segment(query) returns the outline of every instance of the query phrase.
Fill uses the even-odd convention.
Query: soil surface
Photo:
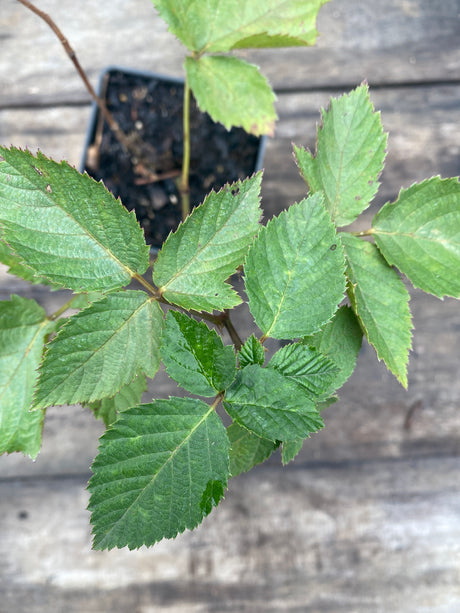
[[[155,247],[160,247],[170,231],[176,228],[181,218],[181,205],[177,184],[182,163],[182,126],[183,84],[154,77],[112,70],[107,74],[101,95],[125,134],[141,139],[150,163],[147,173],[144,162],[126,153],[105,123],[98,119],[93,129],[93,143],[86,158],[85,171],[98,180],[102,180],[108,189],[130,210],[134,209],[138,220],[144,230],[147,243]],[[191,105],[191,137],[190,198],[192,207],[200,204],[211,189],[219,190],[224,184],[244,178],[255,171],[260,139],[238,128],[228,131],[220,124],[214,123],[208,115],[200,112],[192,98]],[[155,175],[168,177],[159,180]]]

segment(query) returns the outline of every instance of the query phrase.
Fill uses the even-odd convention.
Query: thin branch
[[[122,131],[114,117],[107,107],[104,101],[97,95],[79,61],[74,50],[62,32],[57,25],[49,15],[35,6],[28,0],[17,0],[23,5],[44,20],[56,35],[61,43],[67,55],[74,65],[86,88],[92,98],[97,105],[105,120],[117,139],[124,148],[126,152],[142,160],[150,174],[153,170],[147,167],[151,166],[145,156],[141,142],[139,142],[138,135],[128,136]]]
[[[374,233],[374,229],[372,228],[369,229],[364,231],[356,232],[350,232],[350,234],[357,237],[372,236]]]
[[[72,304],[78,296],[74,294],[74,296],[58,309],[54,312],[48,316],[48,320],[53,321],[57,319],[65,312],[72,307]]]
[[[183,151],[182,174],[179,189],[181,198],[182,220],[186,219],[190,212],[190,190],[189,183],[190,161],[190,87],[186,76],[184,87],[183,118]]]
[[[228,310],[225,310],[219,318],[221,323],[226,329],[229,334],[232,341],[236,350],[239,351],[243,344],[241,339],[232,323]]]

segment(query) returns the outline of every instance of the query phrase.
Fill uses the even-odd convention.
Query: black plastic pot
[[[145,172],[136,159],[127,154],[102,119],[99,109],[94,103],[86,140],[81,167],[97,180],[102,180],[108,189],[130,210],[134,209],[145,234],[147,242],[154,247],[160,247],[170,231],[175,229],[181,220],[181,207],[177,182],[182,163],[182,134],[183,80],[113,66],[106,69],[101,75],[98,94],[104,100],[125,134],[137,133],[146,145],[149,160],[153,160],[155,172]],[[211,189],[218,190],[224,185],[246,177],[261,168],[266,138],[258,138],[237,127],[228,131],[220,124],[214,123],[208,115],[199,111],[193,99],[191,105],[191,139],[190,198],[192,207],[198,205]]]

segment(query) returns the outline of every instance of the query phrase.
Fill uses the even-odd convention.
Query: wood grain
[[[317,611],[360,613],[397,611],[401,613],[420,611],[453,612],[460,596],[459,582],[460,500],[457,494],[459,459],[428,459],[409,462],[369,462],[296,469],[295,465],[284,470],[266,467],[235,479],[225,500],[195,533],[185,533],[152,549],[133,551],[91,552],[84,478],[0,482],[0,511],[2,519],[0,605],[1,613],[41,613],[45,611],[89,612],[224,611],[247,611],[251,613]]]
[[[460,5],[458,0],[395,0],[388,2],[373,0],[357,4],[355,0],[333,0],[320,9],[318,29],[321,34],[316,47],[240,53],[260,66],[275,88],[283,88],[308,90],[334,86],[349,87],[366,79],[373,84],[411,83],[430,81],[458,81],[460,66]],[[116,64],[181,76],[184,50],[155,12],[150,0],[131,0],[128,5],[122,0],[114,0],[108,4],[94,0],[86,0],[84,11],[78,2],[70,3],[57,0],[42,0],[39,7],[50,14],[66,35],[94,84],[101,70],[107,65]],[[0,37],[2,49],[0,56],[1,93],[0,107],[11,106],[75,103],[90,100],[73,67],[55,36],[40,19],[14,0],[2,0],[0,23]]]

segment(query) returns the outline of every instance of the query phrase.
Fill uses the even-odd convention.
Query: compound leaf
[[[198,58],[186,58],[185,65],[190,85],[199,107],[203,112],[207,112],[215,122],[221,122],[228,130],[233,127],[241,127],[247,132],[258,136],[264,134],[273,135],[275,122],[277,117],[274,107],[275,95],[267,81],[262,75],[257,67],[243,60],[234,57],[222,56],[205,56]]]
[[[44,310],[33,300],[12,295],[11,300],[0,302],[0,453],[21,452],[33,458],[37,456],[41,443],[41,435],[44,416],[44,411],[30,412],[34,386],[36,378],[36,372],[42,356],[45,337],[53,330],[53,324],[47,319]]]
[[[140,371],[152,378],[158,369],[160,360],[159,347],[163,326],[163,313],[157,302],[141,291],[123,291],[110,294],[70,318],[49,345],[41,369],[35,399],[34,408],[41,408],[54,405],[85,403],[112,396],[132,380]]]
[[[182,313],[170,310],[167,315],[161,350],[161,354],[167,373],[182,387],[195,394],[207,397],[214,396],[219,392],[225,390],[232,382],[236,373],[236,357],[232,346],[224,346],[222,340],[214,330],[210,330],[204,322],[198,322]]]
[[[342,386],[354,371],[358,354],[361,347],[362,341],[363,333],[356,316],[349,306],[343,305],[337,311],[331,321],[326,324],[322,331],[313,336],[304,338],[303,342],[317,348],[321,353],[329,358],[339,367],[339,371],[336,376],[334,384],[336,389]]]
[[[171,538],[187,529],[195,528],[211,508],[221,497],[229,476],[229,443],[224,426],[212,407],[197,399],[173,398],[160,400],[124,411],[110,429],[102,436],[99,450],[92,467],[93,472],[88,489],[92,493],[89,505],[93,527],[94,549],[109,549],[127,546],[131,549],[151,545],[164,538]]]
[[[367,208],[377,191],[379,185],[378,178],[383,169],[387,136],[383,131],[379,113],[374,112],[366,84],[354,89],[349,95],[344,95],[338,99],[332,99],[328,111],[322,111],[323,125],[318,129],[316,153],[314,157],[309,151],[295,146],[295,153],[301,173],[309,188],[311,194],[321,190],[325,195],[325,203],[336,226],[344,226],[350,224],[361,212]]]
[[[201,0],[152,0],[162,17],[168,24],[170,29],[191,51],[215,53],[228,51],[235,48],[250,47],[268,47],[313,45],[317,35],[315,24],[318,11],[327,0],[258,0],[209,0],[205,3]]]
[[[324,206],[321,194],[316,194],[289,208],[272,220],[262,229],[249,250],[245,266],[245,280],[250,310],[256,322],[266,337],[290,339],[314,333],[332,317],[343,297],[345,289],[344,256],[342,247],[334,226]]]
[[[140,403],[143,392],[147,390],[146,377],[142,373],[133,379],[133,381],[122,387],[117,394],[109,398],[105,398],[89,404],[89,408],[93,410],[95,417],[102,420],[107,428],[118,418],[119,413],[129,408],[136,406]]]
[[[265,351],[262,345],[258,339],[252,334],[246,341],[241,348],[238,353],[239,367],[243,368],[249,364],[258,364],[262,366],[265,360]]]
[[[458,179],[443,179],[433,177],[400,192],[397,202],[386,204],[373,219],[373,235],[378,246],[389,264],[394,265],[407,276],[414,286],[441,298],[445,295],[460,298],[460,184]]]
[[[327,397],[331,393],[337,388],[335,384],[340,371],[336,364],[321,353],[316,349],[300,343],[295,343],[284,346],[275,353],[268,364],[268,368],[273,368],[286,377],[290,378],[303,387],[314,401]]]
[[[263,368],[258,365],[249,365],[238,373],[235,381],[227,391],[225,396],[224,405],[230,416],[238,423],[260,437],[274,441],[279,440],[288,440],[308,437],[310,433],[314,432],[323,427],[323,422],[310,397],[301,386],[289,378],[285,377],[274,369]]]
[[[135,273],[143,273],[147,269],[149,251],[140,228],[133,213],[129,213],[106,189],[102,183],[97,183],[87,175],[83,175],[64,162],[56,163],[40,153],[35,157],[30,152],[0,147],[0,154],[4,159],[0,164],[0,224],[4,239],[22,264],[26,265],[37,275],[57,285],[78,291],[102,290],[106,291],[127,285]]]
[[[349,296],[354,310],[362,326],[368,340],[374,347],[379,359],[383,359],[388,369],[393,373],[403,386],[407,388],[407,370],[408,356],[411,345],[411,316],[409,308],[409,295],[401,279],[395,270],[390,267],[379,252],[376,246],[371,243],[352,236],[343,234],[342,237],[348,265],[347,272],[349,279]]]
[[[251,241],[258,230],[260,217],[259,200],[261,173],[257,173],[252,178],[226,186],[217,193],[211,192],[200,206],[195,208],[192,213],[179,227],[176,232],[168,237],[159,253],[154,268],[153,278],[161,293],[168,301],[184,308],[210,312],[232,307],[240,303],[241,299],[225,281],[243,262]]]
[[[273,441],[259,437],[236,423],[232,423],[227,429],[227,434],[231,445],[230,452],[230,473],[232,477],[248,471],[256,465],[266,460],[276,448],[277,444]]]

